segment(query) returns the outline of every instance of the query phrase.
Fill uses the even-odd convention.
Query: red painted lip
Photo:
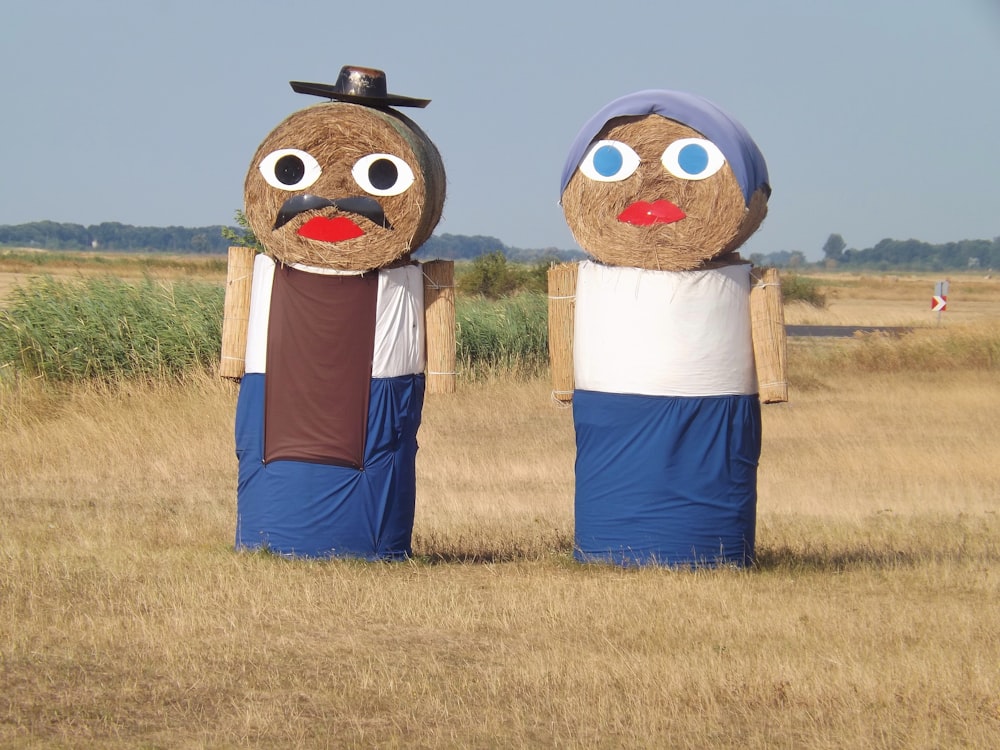
[[[316,215],[298,229],[297,234],[306,238],[324,242],[336,242],[351,239],[362,236],[365,232],[351,220],[345,217],[328,218]]]
[[[660,199],[652,203],[639,201],[630,205],[618,215],[617,219],[621,222],[641,226],[645,226],[657,223],[673,223],[687,217],[682,209],[669,201]]]

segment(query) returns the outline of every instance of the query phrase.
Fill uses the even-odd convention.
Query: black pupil
[[[279,159],[275,165],[275,176],[281,183],[289,186],[294,185],[301,181],[305,173],[305,166],[301,158],[291,154],[287,154]]]
[[[398,178],[398,170],[395,164],[391,161],[387,159],[376,159],[369,167],[368,174],[371,185],[378,190],[385,190],[391,188],[396,182]]]

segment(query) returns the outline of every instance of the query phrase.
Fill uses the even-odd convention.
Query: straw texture
[[[750,299],[753,342],[760,398],[763,403],[787,402],[788,398],[786,340],[780,278],[777,269],[765,268],[754,270]]]
[[[243,247],[229,247],[222,332],[221,355],[219,377],[238,379],[244,374],[253,269],[256,252],[253,248]]]
[[[562,402],[571,402],[575,387],[573,346],[574,338],[575,300],[578,270],[578,263],[552,265],[548,271],[548,342],[553,398]]]
[[[456,387],[456,356],[454,262],[449,260],[435,260],[423,263],[427,358],[427,393],[454,393]]]
[[[639,155],[641,162],[635,173],[619,182],[600,182],[589,179],[577,169],[561,197],[565,217],[577,241],[587,253],[605,264],[668,271],[692,270],[706,267],[711,260],[736,250],[759,226],[766,214],[767,196],[758,190],[747,206],[738,182],[728,164],[711,177],[701,180],[684,180],[671,175],[663,166],[661,158],[668,145],[677,139],[701,137],[696,130],[657,115],[615,118],[608,122],[595,139],[610,139],[626,143]],[[661,223],[639,226],[619,221],[617,216],[634,202],[651,202],[665,199],[682,209],[686,217],[673,223]]]
[[[245,180],[245,212],[252,229],[270,256],[283,263],[298,263],[344,270],[370,270],[388,265],[417,249],[429,237],[440,218],[445,198],[445,175],[442,160],[435,146],[415,123],[395,111],[339,102],[319,104],[292,114],[269,134],[255,153]],[[416,177],[414,183],[400,195],[369,195],[352,176],[352,167],[363,157],[373,154],[394,154],[408,164]],[[281,190],[267,183],[259,167],[268,154],[280,149],[299,149],[314,157],[322,170],[317,181],[298,191]],[[275,230],[275,223],[284,201],[297,194],[308,194],[331,200],[362,196],[378,201],[391,228],[359,215],[345,213],[331,206],[304,212]],[[306,238],[297,233],[301,226],[316,215],[331,218],[347,216],[364,231],[360,237],[329,242]]]

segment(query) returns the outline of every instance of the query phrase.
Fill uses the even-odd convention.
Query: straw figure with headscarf
[[[771,192],[764,157],[743,127],[708,100],[682,92],[648,89],[612,101],[586,123],[573,143],[562,174],[561,202],[569,228],[591,259],[549,271],[553,334],[563,318],[562,352],[556,335],[551,336],[556,398],[572,401],[576,435],[575,556],[581,561],[603,561],[626,565],[748,565],[753,561],[757,496],[756,475],[761,446],[760,402],[785,401],[783,324],[777,277],[757,273],[736,251],[763,221]]]
[[[264,139],[253,156],[245,181],[245,214],[265,253],[248,258],[231,249],[224,329],[237,332],[235,345],[224,335],[223,376],[241,377],[235,427],[238,475],[236,547],[307,557],[401,558],[410,554],[415,501],[415,457],[425,391],[453,389],[453,367],[427,368],[429,352],[454,354],[454,317],[451,262],[419,265],[410,255],[430,236],[441,215],[445,194],[444,166],[435,146],[417,125],[392,107],[424,107],[428,101],[388,93],[383,71],[345,65],[335,85],[291,82],[294,91],[329,99],[291,114]],[[424,323],[431,304],[445,323],[431,331]],[[234,289],[250,281],[247,302]]]

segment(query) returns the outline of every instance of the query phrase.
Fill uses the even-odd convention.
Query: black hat
[[[395,106],[426,107],[430,100],[414,98],[387,93],[386,75],[383,70],[354,66],[343,66],[334,85],[291,81],[290,84],[295,92],[323,97],[375,107]]]

